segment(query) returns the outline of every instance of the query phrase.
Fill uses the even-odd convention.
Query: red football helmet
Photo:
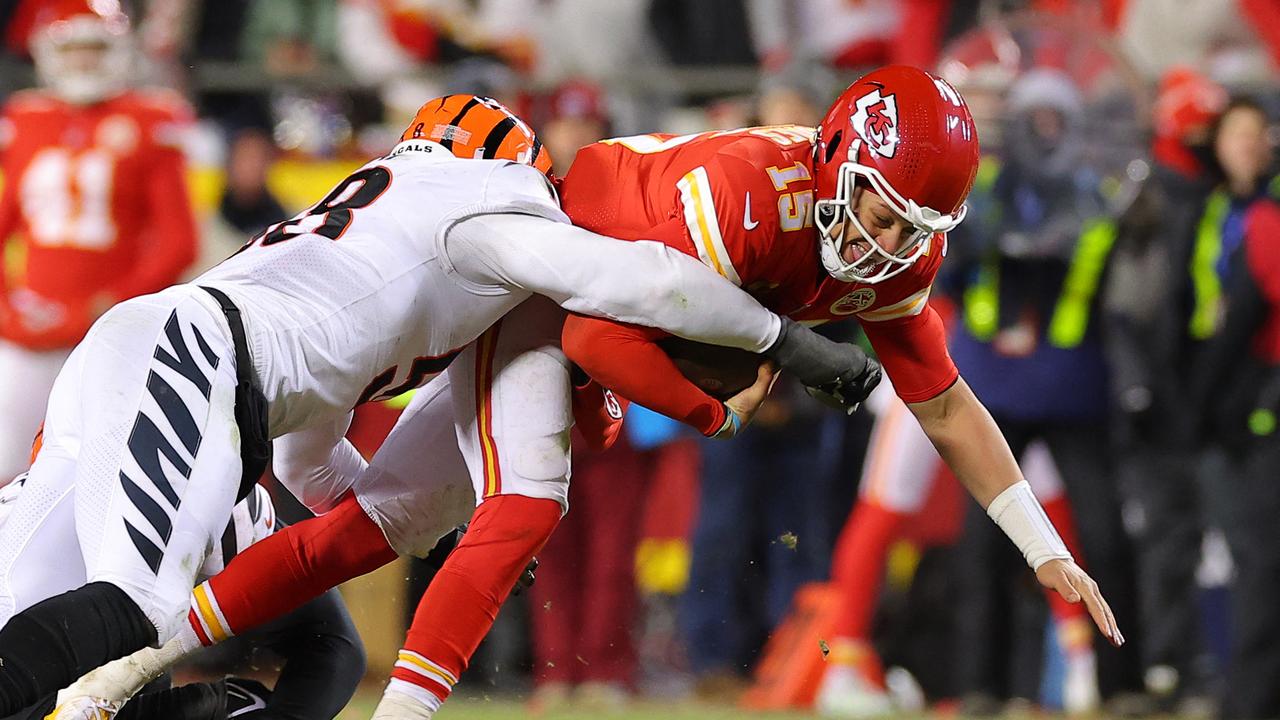
[[[964,201],[972,187],[980,156],[975,123],[965,102],[950,84],[921,70],[906,66],[889,66],[871,72],[852,84],[831,107],[821,124],[815,150],[815,223],[819,230],[823,265],[832,276],[845,282],[878,283],[905,271],[926,251],[928,237],[953,229],[966,216]],[[876,242],[853,210],[858,188],[874,192],[916,229],[898,251],[890,252]],[[842,257],[846,222],[851,222],[871,248],[851,263]]]
[[[121,10],[118,0],[55,0],[39,11],[30,43],[30,49],[40,81],[61,98],[73,104],[92,104],[123,91],[127,85],[130,57],[128,20]]]

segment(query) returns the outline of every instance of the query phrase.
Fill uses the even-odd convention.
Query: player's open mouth
[[[857,239],[849,242],[842,253],[844,259],[846,263],[852,264],[860,260],[872,251],[871,244],[864,239]]]

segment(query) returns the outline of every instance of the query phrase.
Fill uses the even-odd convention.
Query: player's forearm
[[[1021,551],[1029,566],[1035,569],[1051,559],[1072,557],[1027,484],[999,428],[962,378],[933,400],[909,405],[940,455],[963,485]]]
[[[691,340],[761,352],[778,340],[782,321],[745,293],[690,257],[654,242],[620,242],[568,225],[528,215],[481,215],[462,222],[451,231],[446,247],[450,261],[461,276],[471,282],[546,295],[573,312],[662,329]]]
[[[964,381],[960,378],[947,390],[930,400],[908,404],[926,434],[959,481],[985,509],[994,498],[1009,487],[1023,479],[1015,459],[997,425]]]

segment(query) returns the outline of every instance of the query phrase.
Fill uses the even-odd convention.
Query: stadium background
[[[1020,110],[1048,106],[1066,123],[1076,165],[1086,169],[1104,216],[1122,218],[1151,175],[1163,77],[1184,65],[1275,110],[1280,14],[1273,2],[1241,0],[461,0],[138,0],[125,3],[140,54],[138,80],[178,89],[195,105],[199,119],[183,139],[191,197],[200,223],[200,257],[189,275],[227,255],[258,227],[304,208],[365,160],[386,150],[419,103],[447,91],[497,96],[532,122],[552,150],[561,174],[568,168],[574,146],[603,137],[649,132],[688,133],[756,124],[813,123],[842,86],[868,67],[899,61],[937,70],[957,84],[977,115],[986,154],[1009,153]],[[571,628],[588,609],[563,610],[536,592],[511,602],[442,718],[522,716],[532,708],[552,717],[735,717],[775,622],[797,614],[790,603],[798,588],[827,579],[837,536],[853,504],[873,415],[831,418],[785,387],[756,432],[726,447],[708,445],[654,416],[631,417],[626,454],[583,459],[578,482],[634,483],[607,500],[575,498],[575,513],[596,517],[544,561],[567,567],[542,583],[572,583],[589,563],[608,586],[600,598],[635,649],[610,681],[588,683],[576,697],[538,696],[537,687],[552,666],[529,627],[539,613],[562,614]],[[965,661],[946,643],[948,616],[964,611],[946,571],[949,550],[963,535],[964,504],[944,482],[936,485],[926,509],[890,547],[875,637],[888,663],[906,666],[943,709],[981,710],[958,700],[952,667]],[[1194,688],[1177,699],[1211,698],[1224,691],[1232,569],[1218,517],[1209,517],[1195,588],[1173,588],[1194,596],[1202,645]],[[404,560],[343,588],[369,652],[369,692],[377,693],[401,642],[418,573]],[[21,20],[25,2],[2,2],[8,51],[0,60],[0,93],[35,84]],[[1062,659],[1043,611],[1020,607],[1020,615],[994,621],[1044,627],[1036,704],[1061,706]],[[1117,486],[1121,508],[1074,507],[1077,517],[1123,511],[1129,533],[1140,534],[1143,495],[1127,489],[1126,445],[1115,441],[1107,473],[1086,481]],[[1202,712],[1204,704],[1161,705],[1148,664],[1130,669],[1140,680],[1105,707],[1114,713]],[[722,571],[698,575],[699,552],[714,552],[717,542],[693,536],[724,508],[744,509]],[[822,620],[809,620],[794,649],[775,651],[773,669],[822,673]],[[361,409],[353,436],[371,454],[397,413],[395,402]],[[1023,83],[1038,100],[1013,108],[1010,93],[1039,68],[1066,77],[1073,90]],[[1119,438],[1125,409],[1116,393],[1093,432]],[[1204,443],[1209,490],[1232,473],[1230,461]],[[12,237],[6,248],[5,271],[11,286],[22,281],[23,239]],[[269,658],[235,659],[225,652],[205,664],[267,670]],[[778,701],[773,687],[746,694],[757,707]],[[984,231],[1009,234],[997,222],[960,237],[979,245]],[[746,489],[720,507],[718,492],[735,482]],[[831,602],[829,589],[808,607],[821,616]],[[359,697],[344,717],[367,717]],[[610,548],[612,557],[586,557],[596,546]],[[778,504],[777,487],[801,501]],[[1125,628],[1140,644],[1147,628]],[[1020,603],[1035,606],[1034,593],[1021,592]],[[985,163],[988,187],[998,170]]]

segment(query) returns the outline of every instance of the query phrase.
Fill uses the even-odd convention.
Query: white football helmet
[[[67,103],[86,105],[96,103],[120,93],[128,86],[132,54],[128,20],[121,10],[118,0],[71,0],[57,3],[37,18],[37,25],[31,37],[30,48],[40,82]]]

